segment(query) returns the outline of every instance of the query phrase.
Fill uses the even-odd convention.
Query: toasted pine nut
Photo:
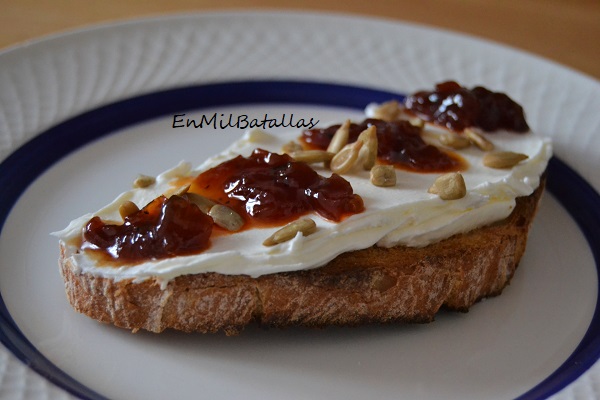
[[[156,178],[149,176],[140,174],[134,181],[133,183],[133,187],[136,188],[145,188],[150,186],[156,182]]]
[[[520,162],[528,158],[528,156],[524,154],[507,151],[503,151],[499,152],[493,152],[485,154],[482,161],[485,166],[498,169],[506,169],[511,168],[516,165]]]
[[[224,205],[216,204],[209,210],[208,215],[212,217],[214,221],[217,225],[230,231],[238,231],[243,226],[244,222],[243,218],[237,213],[230,208]]]
[[[336,154],[348,143],[350,124],[351,126],[351,122],[348,118],[337,130],[331,140],[327,148],[327,151]]]
[[[457,172],[453,172],[442,175],[438,177],[428,191],[429,193],[436,194],[443,200],[453,200],[465,197],[466,193],[466,187],[463,176]]]
[[[308,163],[329,162],[333,158],[334,154],[330,152],[321,150],[302,150],[304,151],[299,151],[291,153],[290,156],[296,160],[296,161]]]
[[[330,168],[332,172],[339,174],[343,174],[351,170],[355,164],[358,158],[359,152],[362,147],[364,143],[363,141],[357,141],[347,145],[339,152],[333,157],[330,164]]]
[[[378,142],[376,128],[374,125],[372,125],[359,134],[357,141],[361,141],[365,143],[360,150],[359,155],[363,169],[370,170],[375,164],[377,157],[378,146]]]
[[[370,180],[373,185],[381,187],[390,187],[396,185],[396,172],[393,166],[389,165],[374,165],[370,172]]]
[[[128,216],[133,214],[134,213],[139,211],[139,209],[136,204],[131,201],[124,201],[119,207],[119,212],[120,216],[124,219]]]
[[[317,228],[316,223],[312,219],[308,218],[304,218],[292,222],[277,231],[263,242],[263,246],[271,246],[288,241],[292,239],[296,236],[298,232],[301,232],[303,236],[309,235],[315,232]]]
[[[482,135],[477,132],[471,128],[467,128],[463,131],[467,138],[480,149],[484,151],[490,151],[494,149],[493,143],[491,142]]]
[[[380,104],[374,111],[373,118],[380,119],[389,122],[400,119],[404,111],[404,110],[400,103],[396,100],[391,100]]]
[[[439,136],[439,142],[444,145],[450,147],[454,149],[462,149],[471,146],[471,141],[465,136],[450,132],[443,134]]]
[[[208,214],[211,208],[217,204],[216,202],[196,193],[190,192],[186,192],[185,196],[190,202],[198,206],[203,213]]]

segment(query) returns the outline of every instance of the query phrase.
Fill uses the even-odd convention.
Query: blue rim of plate
[[[315,82],[293,81],[239,81],[183,87],[138,96],[117,102],[86,112],[57,125],[40,134],[16,150],[0,164],[0,232],[12,208],[28,187],[49,168],[72,152],[94,141],[125,127],[159,117],[173,114],[181,111],[239,104],[300,104],[342,107],[362,110],[368,103],[385,101],[395,98],[402,101],[404,95],[361,87]],[[587,240],[593,254],[597,272],[600,278],[600,195],[580,176],[560,159],[555,157],[549,162],[547,188],[558,200],[576,222]],[[71,394],[84,399],[104,399],[105,397],[81,384],[51,362],[29,342],[11,317],[0,293],[0,341],[25,364],[47,379]],[[541,399],[556,393],[578,378],[600,358],[600,295],[596,300],[595,312],[585,335],[575,350],[561,366],[543,381],[523,394],[517,399]]]

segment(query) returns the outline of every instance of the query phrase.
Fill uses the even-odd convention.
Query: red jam
[[[241,215],[246,221],[245,227],[282,225],[312,211],[329,220],[339,221],[348,215],[363,212],[364,206],[361,197],[355,194],[349,182],[335,173],[329,178],[322,177],[307,164],[295,161],[287,155],[280,155],[257,149],[247,158],[239,156],[200,174],[192,183],[190,190],[230,207]],[[160,196],[138,211],[124,218],[123,224],[109,224],[96,217],[92,218],[83,229],[84,248],[124,263],[133,263],[150,259],[160,259],[174,256],[196,254],[208,248],[214,225],[213,219],[205,214],[184,196],[175,196],[168,198]]]
[[[415,172],[447,172],[465,169],[466,164],[459,156],[445,152],[434,146],[426,143],[421,136],[421,130],[406,121],[398,121],[388,122],[376,119],[367,119],[359,124],[351,123],[349,142],[354,142],[362,131],[372,125],[376,127],[378,142],[378,159],[381,163],[390,164],[400,168]],[[303,131],[302,140],[311,148],[326,149],[340,125],[336,125],[326,128]]]
[[[151,202],[142,209],[124,218],[124,223],[120,225],[104,223],[99,217],[92,218],[84,228],[83,236],[86,243],[83,247],[93,250],[99,250],[103,253],[124,262],[136,262],[149,259],[158,259],[170,257],[177,255],[187,255],[199,252],[209,247],[209,240],[213,226],[213,219],[202,213],[198,207],[181,196],[172,196],[168,198],[161,196]]]
[[[435,91],[420,91],[406,98],[405,107],[416,115],[427,121],[439,124],[451,130],[460,132],[468,127],[477,127],[489,133],[500,129],[523,133],[529,130],[522,107],[505,94],[494,92],[482,87],[476,87],[470,90],[461,86],[457,82],[450,81],[436,85]]]
[[[322,177],[306,163],[294,161],[291,157],[257,149],[248,157],[239,156],[200,174],[194,181],[190,190],[198,193],[230,207],[244,217],[247,223],[258,225],[282,225],[312,211],[329,220],[339,221],[348,215],[363,212],[364,206],[361,197],[353,193],[350,183],[335,173],[329,178]]]

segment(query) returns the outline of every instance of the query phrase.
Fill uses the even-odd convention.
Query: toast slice
[[[420,323],[431,322],[441,307],[464,312],[482,298],[499,295],[511,280],[525,250],[528,234],[544,188],[545,175],[532,195],[517,198],[514,211],[504,220],[422,247],[399,246],[390,248],[372,247],[342,254],[324,266],[304,271],[275,273],[254,278],[244,275],[228,275],[213,273],[180,276],[170,281],[163,290],[158,280],[148,279],[137,283],[130,279],[117,281],[80,272],[65,256],[65,250],[61,244],[60,268],[65,284],[67,298],[75,310],[101,322],[113,324],[136,332],[141,329],[157,333],[167,329],[208,333],[222,331],[228,335],[239,334],[248,324],[255,323],[267,327],[304,326],[308,327],[349,326],[372,323],[413,322]]]

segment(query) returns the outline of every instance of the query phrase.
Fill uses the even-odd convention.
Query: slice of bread
[[[189,332],[224,332],[228,335],[237,334],[251,322],[270,327],[302,326],[317,327],[399,322],[430,322],[441,307],[464,312],[476,302],[486,297],[499,295],[512,278],[524,252],[529,230],[544,188],[543,176],[540,185],[531,196],[517,198],[515,208],[509,217],[496,223],[420,248],[400,246],[389,248],[374,247],[342,254],[324,266],[309,270],[265,275],[255,278],[243,275],[226,275],[214,273],[181,276],[171,280],[163,290],[157,280],[149,279],[137,283],[130,280],[115,281],[111,279],[80,273],[66,258],[62,247],[59,263],[68,299],[74,309],[94,319],[134,331],[142,329],[158,333],[169,328]]]

